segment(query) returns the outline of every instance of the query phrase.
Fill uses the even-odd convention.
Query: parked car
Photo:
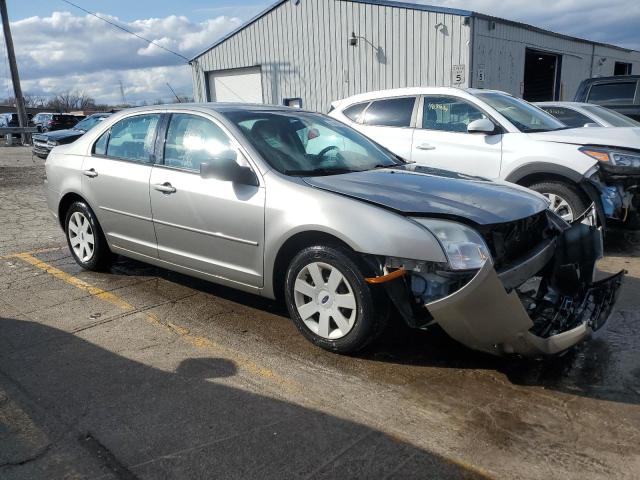
[[[640,127],[640,122],[608,108],[598,105],[586,103],[574,102],[539,102],[534,104],[556,118],[566,125],[572,128],[589,127],[628,128],[635,128]]]
[[[472,348],[497,354],[516,353],[524,355],[554,354],[566,350],[602,326],[614,305],[623,272],[594,283],[595,260],[602,254],[601,228],[578,221],[571,225],[547,208],[549,202],[536,192],[511,184],[484,180],[406,163],[345,124],[326,116],[290,108],[233,104],[205,104],[134,108],[114,115],[73,143],[54,148],[46,161],[46,189],[49,208],[64,230],[73,259],[85,269],[104,269],[114,253],[270,298],[283,298],[299,331],[313,343],[331,351],[349,354],[362,348],[382,332],[393,305],[411,327],[424,329],[436,323],[455,339]]]
[[[401,157],[422,164],[495,180],[504,180],[528,187],[549,197],[554,211],[570,222],[579,216],[592,203],[596,204],[601,222],[609,221],[630,228],[639,227],[638,210],[640,206],[638,183],[640,176],[640,136],[631,129],[571,129],[544,111],[520,99],[500,91],[450,88],[410,88],[360,94],[334,103],[330,115],[352,126]]]
[[[640,88],[639,84],[640,76],[636,75],[632,76],[623,76],[601,77],[582,80],[575,96],[574,101],[579,102],[583,102],[601,105],[616,111],[640,122]]]
[[[71,143],[83,135],[89,130],[112,114],[106,113],[96,113],[89,116],[77,123],[72,128],[64,130],[56,130],[51,132],[36,134],[32,135],[33,143],[32,153],[40,158],[45,159],[51,150],[56,146]]]
[[[46,113],[38,113],[33,118],[33,124],[37,127],[39,132],[45,132],[73,128],[80,120],[77,116],[70,114]]]

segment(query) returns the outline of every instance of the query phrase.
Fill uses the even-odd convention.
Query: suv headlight
[[[59,142],[54,140],[48,140],[47,143],[48,146],[54,147],[59,145]]]
[[[473,229],[462,224],[450,221],[433,219],[415,218],[413,219],[433,233],[440,243],[453,270],[463,270],[480,269],[491,256],[487,246],[480,234]]]
[[[600,162],[614,166],[625,167],[640,168],[640,152],[621,149],[598,148],[588,147],[582,147],[579,150],[586,155],[599,161]]]

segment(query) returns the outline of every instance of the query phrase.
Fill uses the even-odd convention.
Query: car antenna
[[[166,84],[171,91],[175,97],[178,103],[182,103],[181,99],[179,97],[176,93],[175,91],[167,81]]]

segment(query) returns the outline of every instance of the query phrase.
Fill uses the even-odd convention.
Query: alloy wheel
[[[322,338],[335,340],[346,336],[354,326],[357,314],[357,302],[351,286],[343,274],[335,267],[326,263],[314,262],[303,267],[297,275],[294,287],[294,297],[296,309],[306,326],[314,333]]]
[[[550,209],[564,219],[566,222],[571,223],[574,219],[574,214],[573,210],[568,202],[563,198],[556,194],[547,193],[543,194],[550,200]]]
[[[74,212],[69,219],[68,230],[68,235],[71,246],[75,254],[82,262],[86,262],[90,261],[94,254],[95,243],[94,234],[88,219],[82,212]]]

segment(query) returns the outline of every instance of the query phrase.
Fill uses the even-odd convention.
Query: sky
[[[82,92],[102,103],[121,103],[121,84],[126,101],[130,103],[169,101],[172,96],[167,83],[180,95],[192,96],[191,71],[185,60],[121,31],[77,9],[61,0],[8,0],[9,14],[24,93],[33,95],[49,96],[68,91]],[[274,0],[183,0],[179,1],[137,0],[71,0],[77,4],[189,58],[211,45],[219,38],[272,4]],[[566,34],[640,50],[640,0],[561,0],[532,2],[528,0],[413,0],[413,2],[470,10],[519,21]],[[0,99],[12,95],[4,43],[0,41]]]

